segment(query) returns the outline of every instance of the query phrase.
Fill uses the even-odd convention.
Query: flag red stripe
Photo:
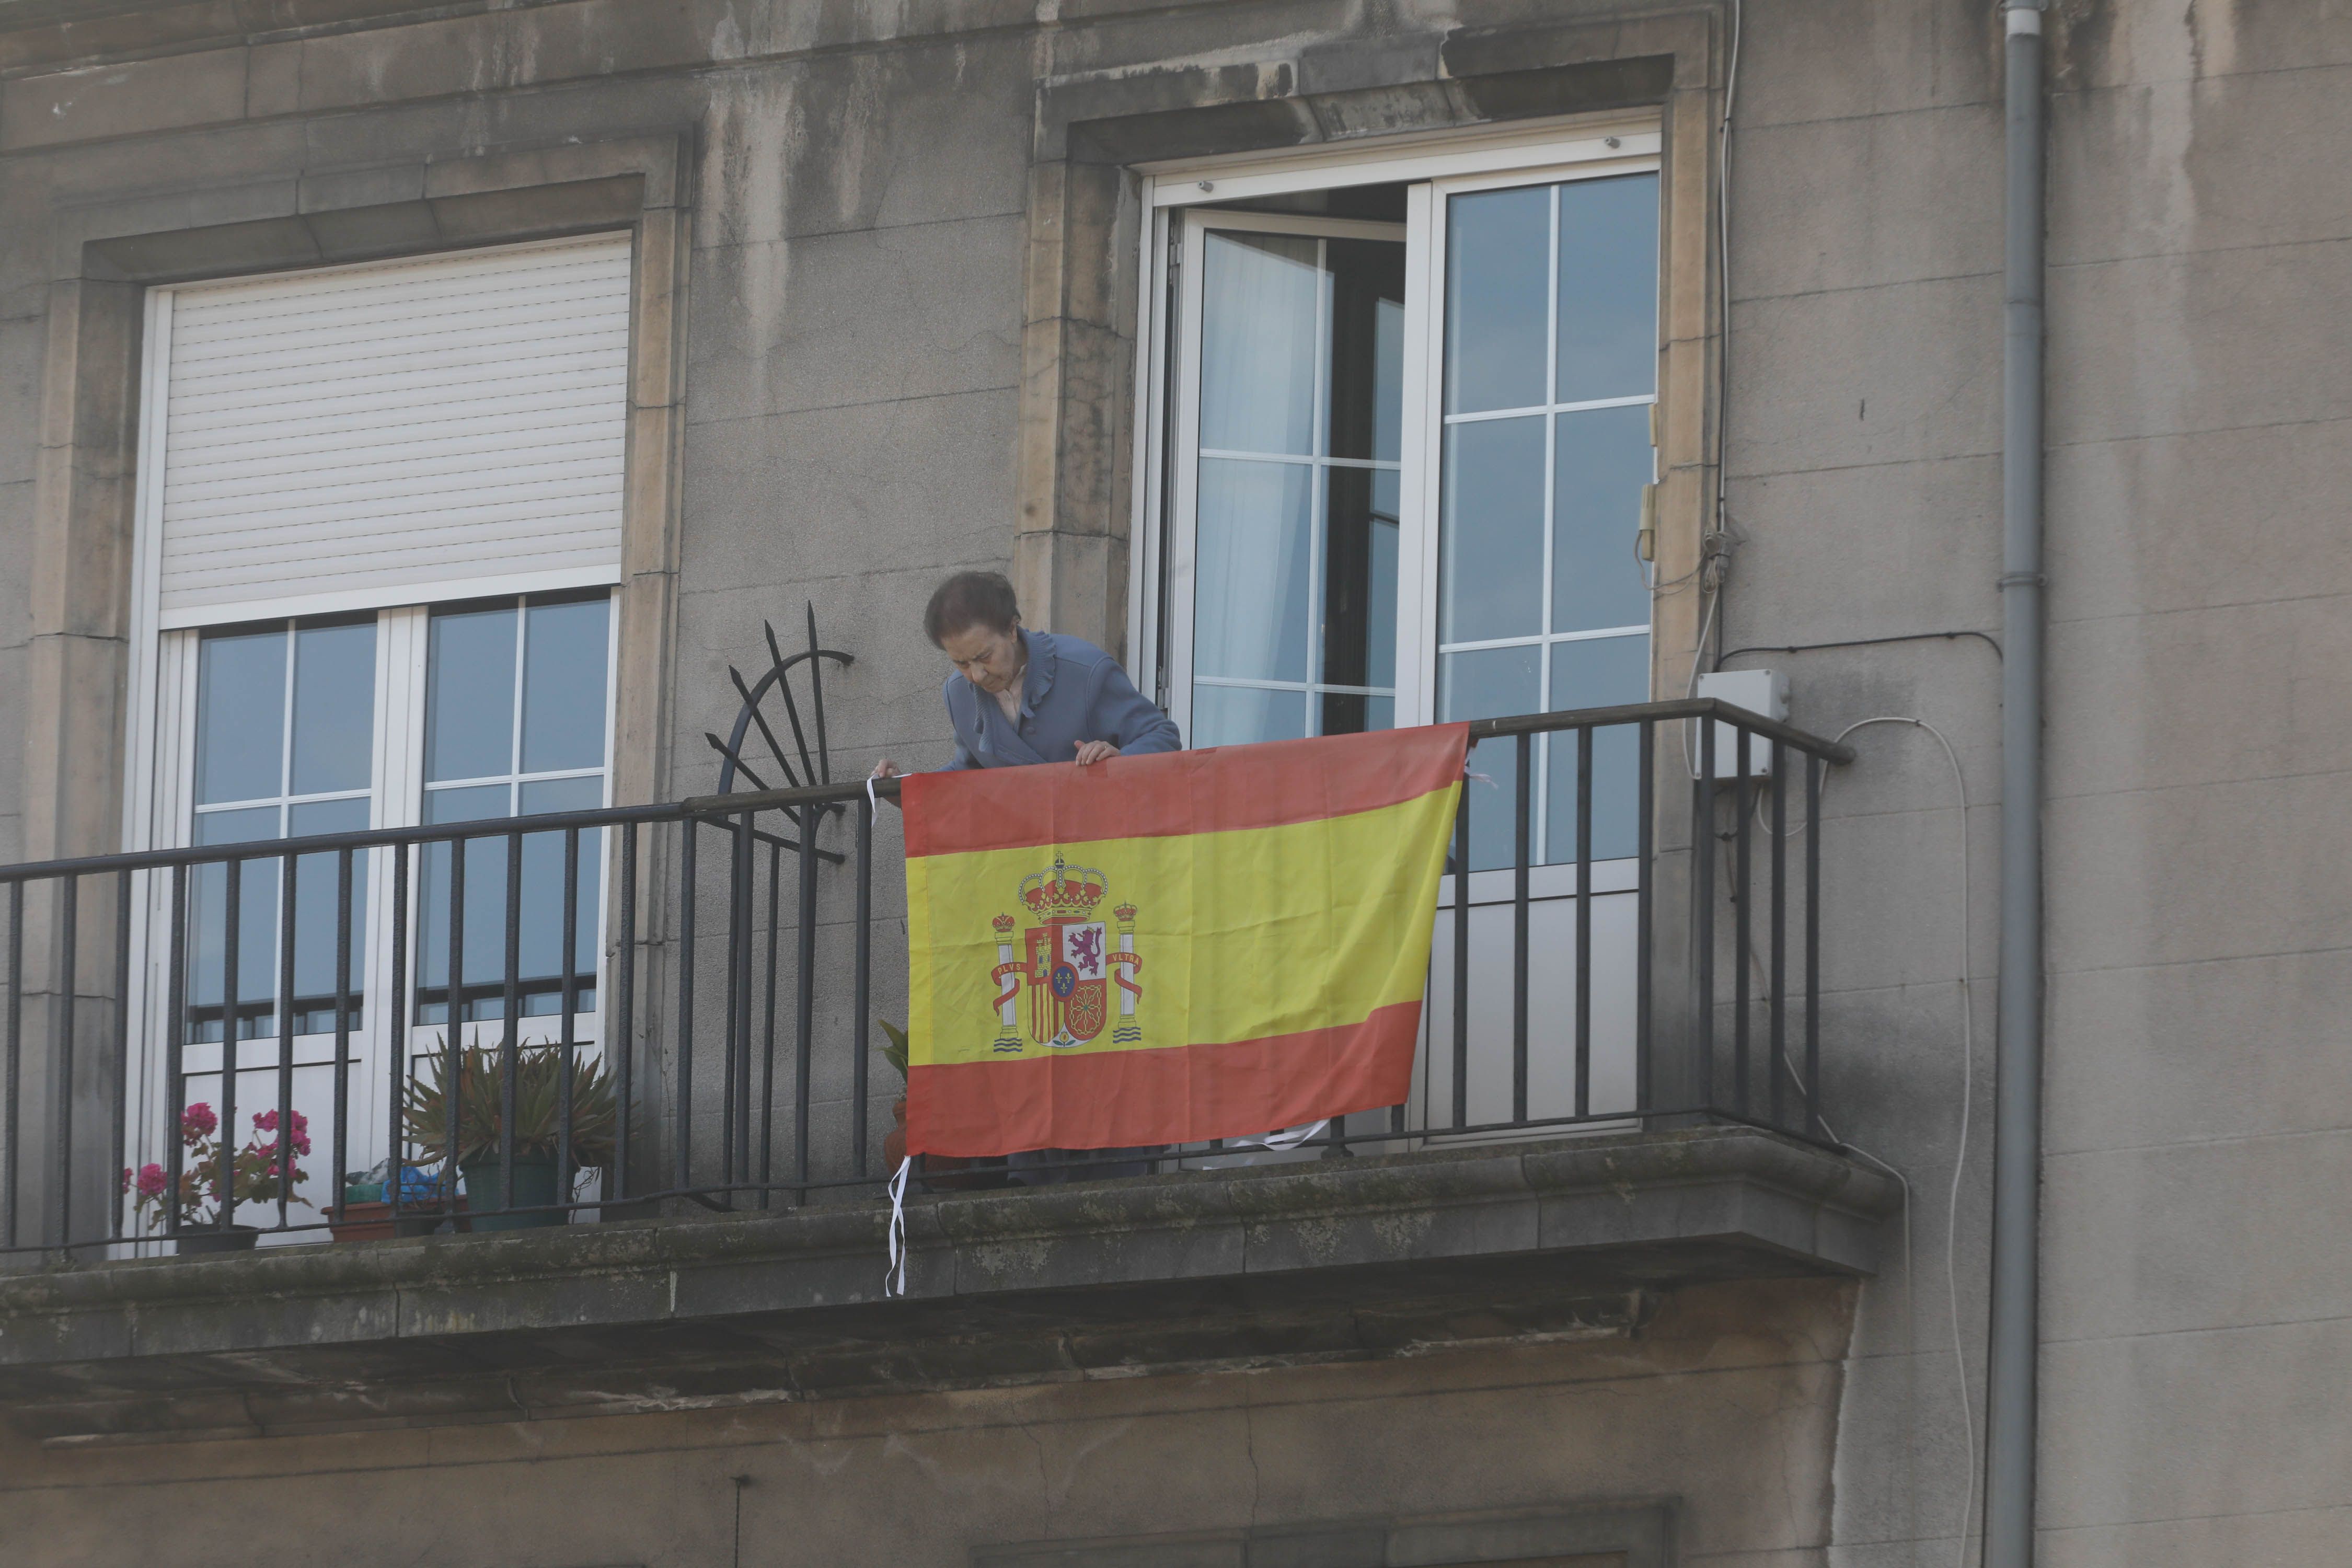
[[[906,853],[910,858],[1016,847],[1271,827],[1349,815],[1402,803],[1458,782],[1466,748],[1466,724],[1453,724],[1111,760],[1087,767],[1056,764],[913,774],[903,784]]]
[[[1418,1000],[1380,1007],[1360,1023],[1244,1041],[917,1067],[909,1071],[908,1151],[981,1158],[1042,1147],[1101,1149],[1190,1142],[1263,1133],[1322,1119],[1404,1103],[1408,1095],[1421,1011]]]

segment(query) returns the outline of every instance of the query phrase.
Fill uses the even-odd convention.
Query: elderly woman
[[[943,697],[957,744],[949,770],[1071,762],[1083,766],[1111,757],[1181,750],[1180,734],[1173,721],[1139,694],[1112,656],[1081,638],[1023,628],[1013,586],[1000,573],[965,572],[948,578],[933,594],[924,614],[925,633],[955,666],[944,683]],[[877,776],[896,776],[898,767],[887,758],[873,769]]]
[[[1073,763],[1083,767],[1113,757],[1181,750],[1181,736],[1173,721],[1139,694],[1114,658],[1098,647],[1075,637],[1026,630],[1022,626],[1013,588],[1002,574],[965,571],[949,578],[933,593],[925,613],[925,632],[955,666],[944,683],[943,697],[957,744],[948,770]],[[1080,1179],[1147,1173],[1157,1148],[1142,1147],[1111,1150],[1042,1150],[1013,1153],[1008,1160],[1008,1179],[1019,1184],[1048,1184]],[[895,776],[900,769],[886,758],[875,766],[875,776]]]

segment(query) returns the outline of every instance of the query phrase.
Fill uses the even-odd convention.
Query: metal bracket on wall
[[[787,657],[782,651],[772,624],[763,621],[762,629],[772,664],[754,683],[730,664],[728,675],[741,701],[730,732],[724,742],[715,732],[706,731],[706,742],[722,759],[715,793],[722,795],[738,791],[738,774],[754,792],[832,783],[822,668],[827,658],[845,668],[855,662],[854,654],[820,646],[812,602],[804,602],[808,647]],[[748,736],[756,728],[782,777],[780,782],[767,781],[744,755]],[[797,771],[762,705],[772,698],[780,701],[798,760]],[[807,723],[791,679],[794,669],[803,669],[807,685]],[[810,827],[798,807],[785,806],[786,815],[804,832]],[[820,857],[839,864],[839,853],[820,850]],[[827,814],[844,809],[835,803],[820,808]],[[778,839],[782,847],[797,850],[798,845]],[[814,747],[811,748],[809,730],[814,729]]]

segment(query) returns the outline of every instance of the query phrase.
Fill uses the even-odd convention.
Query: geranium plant
[[[218,1117],[207,1102],[194,1102],[181,1113],[179,1133],[184,1149],[176,1200],[165,1168],[155,1162],[122,1173],[123,1187],[136,1193],[136,1206],[152,1229],[166,1227],[174,1206],[181,1229],[216,1226],[222,1218],[226,1179],[229,1210],[246,1203],[270,1203],[305,1183],[309,1176],[297,1162],[311,1151],[305,1116],[291,1111],[282,1155],[278,1112],[273,1110],[253,1114],[253,1137],[227,1159],[226,1178]]]

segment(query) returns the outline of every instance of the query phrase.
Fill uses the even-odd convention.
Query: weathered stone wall
[[[1828,1453],[1841,1388],[1847,1285],[1796,1284],[1703,1288],[1674,1296],[1637,1334],[1336,1367],[1096,1382],[992,1393],[744,1406],[661,1415],[60,1452],[0,1447],[0,1561],[49,1563],[136,1561],[197,1565],[330,1561],[353,1568],[422,1563],[457,1565],[632,1563],[657,1568],[812,1563],[957,1568],[976,1547],[1415,1516],[1671,1504],[1681,1563],[1818,1561],[1832,1506]]]

